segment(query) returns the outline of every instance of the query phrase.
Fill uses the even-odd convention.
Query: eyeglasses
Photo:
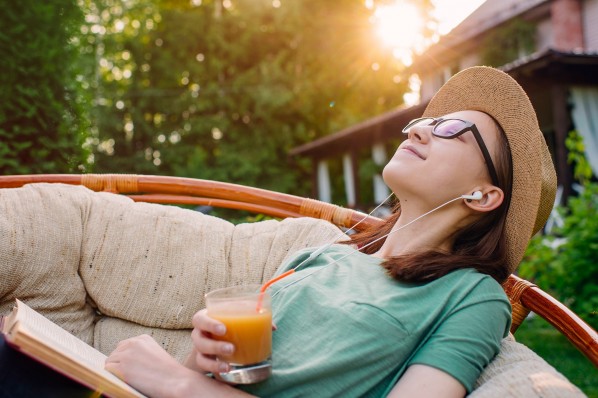
[[[402,132],[408,134],[411,128],[418,126],[433,126],[432,134],[438,138],[449,139],[455,138],[469,131],[472,132],[485,160],[491,178],[494,185],[498,187],[498,180],[497,173],[487,148],[478,129],[475,124],[461,119],[451,118],[444,119],[427,117],[428,118],[419,118],[413,120],[403,128]]]

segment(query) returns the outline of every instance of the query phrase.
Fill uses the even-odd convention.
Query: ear
[[[495,186],[487,186],[481,189],[476,189],[471,192],[473,192],[477,190],[482,192],[483,195],[481,199],[479,200],[464,201],[467,206],[472,209],[479,212],[488,212],[493,210],[499,207],[503,203],[504,197],[504,192],[499,188]]]

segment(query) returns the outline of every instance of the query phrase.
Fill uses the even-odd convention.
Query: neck
[[[403,200],[401,206],[401,214],[378,252],[373,255],[384,258],[432,250],[441,251],[452,251],[457,232],[468,223],[468,215],[465,209],[460,205],[458,200],[448,201],[443,204],[430,206],[418,204],[418,201]]]

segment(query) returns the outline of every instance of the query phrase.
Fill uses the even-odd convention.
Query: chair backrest
[[[28,175],[0,176],[0,188],[15,188],[31,183],[61,183],[85,186],[91,190],[124,194],[137,201],[154,203],[204,205],[248,211],[281,218],[292,217],[312,217],[326,220],[340,227],[348,228],[360,222],[357,229],[380,224],[382,220],[360,212],[320,201],[262,189],[223,182],[177,177],[118,174],[49,174],[45,175]],[[594,330],[563,304],[535,285],[514,275],[510,276],[503,286],[513,308],[513,320],[510,332],[514,333],[531,310],[545,319],[564,335],[585,355],[598,367],[598,333]]]

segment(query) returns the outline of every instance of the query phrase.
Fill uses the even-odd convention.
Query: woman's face
[[[437,137],[432,134],[433,126],[415,126],[410,129],[408,136],[401,144],[383,172],[384,181],[400,199],[404,197],[415,197],[426,202],[440,203],[464,194],[470,194],[475,190],[479,190],[484,186],[493,185],[481,151],[472,132],[467,132],[455,138],[447,139]],[[445,115],[441,118],[458,118],[475,123],[494,162],[496,162],[496,151],[499,131],[493,119],[483,112],[467,110]]]

